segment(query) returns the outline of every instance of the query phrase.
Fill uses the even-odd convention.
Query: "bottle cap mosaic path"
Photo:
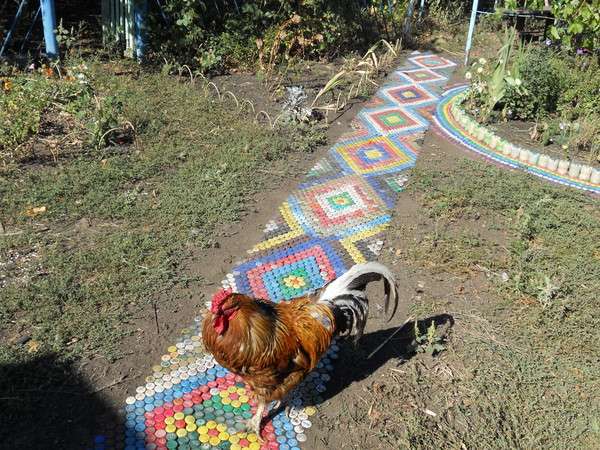
[[[414,166],[419,150],[419,141],[428,127],[440,97],[440,93],[456,63],[437,55],[414,52],[408,57],[406,63],[389,77],[390,81],[381,88],[355,119],[352,131],[344,135],[310,171],[304,180],[279,208],[279,214],[265,226],[263,240],[249,250],[246,260],[235,266],[222,282],[223,287],[278,302],[293,298],[320,287],[343,273],[354,264],[375,259],[381,250],[383,233],[390,221],[390,211],[407,178],[405,171]],[[115,425],[112,431],[97,436],[91,447],[95,450],[114,449],[265,449],[298,450],[307,439],[307,433],[330,376],[339,349],[335,342],[316,368],[291,395],[289,415],[283,412],[263,426],[262,445],[256,435],[244,432],[244,421],[251,417],[255,406],[251,394],[240,378],[218,365],[210,355],[203,354],[200,334],[202,318],[198,316],[192,325],[184,330],[176,344],[170,347],[146,379],[146,384],[137,388],[126,400],[123,410],[123,423]]]
[[[487,159],[499,164],[528,172],[549,181],[565,185],[595,194],[600,194],[600,169],[564,160],[557,159],[526,149],[516,146],[497,136],[479,124],[465,113],[460,106],[469,85],[461,85],[447,91],[437,106],[437,113],[435,119],[436,126],[443,134],[467,149],[483,156]]]

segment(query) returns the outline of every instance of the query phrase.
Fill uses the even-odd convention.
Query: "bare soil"
[[[456,382],[463,368],[455,353],[461,345],[460,336],[468,313],[491,303],[495,295],[484,271],[475,267],[464,273],[438,271],[417,262],[410,256],[420,244],[425,235],[436,229],[437,223],[427,215],[427,206],[423,204],[420,195],[403,192],[399,197],[380,261],[392,268],[396,275],[400,290],[401,307],[392,321],[386,322],[376,305],[381,296],[377,289],[373,290],[371,310],[366,333],[357,350],[345,345],[334,371],[327,401],[319,407],[318,417],[309,435],[309,449],[389,449],[406,448],[407,442],[400,439],[403,434],[403,424],[396,419],[394,411],[398,408],[434,420],[449,404],[460,400],[419,381],[421,372],[434,373],[448,383]],[[446,170],[465,157],[462,150],[430,131],[426,135],[416,168]],[[427,328],[433,320],[444,339],[447,350],[435,357],[415,352],[414,333],[414,321],[404,324],[411,314],[421,330]],[[466,232],[485,233],[487,238],[501,245],[505,240],[504,232],[490,228],[493,218],[481,217],[471,221],[460,220],[455,226]],[[400,327],[404,328],[370,359],[366,359],[383,341]]]
[[[188,248],[189,253],[181,266],[190,279],[195,280],[170,292],[165,292],[162,298],[153,303],[157,305],[170,305],[154,307],[151,302],[138,312],[131,326],[137,331],[123,342],[123,347],[128,349],[128,356],[115,362],[109,362],[102,358],[82,360],[76,370],[96,388],[102,401],[98,413],[98,424],[95,432],[105,429],[106,423],[114,423],[114,412],[121,408],[124,400],[137,386],[144,384],[151,367],[155,364],[179,335],[180,330],[192,323],[194,317],[202,314],[206,300],[215,290],[235,262],[245,258],[247,250],[261,240],[265,223],[272,218],[277,205],[281,204],[303,178],[310,167],[323,156],[340,135],[351,129],[351,123],[365,101],[357,98],[346,109],[329,118],[330,122],[326,130],[327,142],[312,154],[290,154],[286,173],[271,173],[267,167],[260,176],[268,177],[272,182],[268,189],[248,199],[241,222],[224,224],[218,238],[211,248]],[[281,110],[281,98],[270,95],[267,87],[253,75],[238,73],[213,79],[221,91],[230,90],[241,99],[247,99],[253,102],[257,111],[262,109],[273,115]],[[288,84],[308,86],[309,102],[336,71],[336,65],[317,68],[313,78],[304,70],[301,78],[290,78]]]
[[[531,134],[536,124],[532,121],[509,121],[507,122],[502,122],[489,125],[489,128],[501,137],[518,146],[535,151],[539,153],[548,155],[554,158],[567,159],[580,163],[589,164],[589,155],[584,152],[576,150],[570,154],[566,154],[560,145],[553,142],[548,145],[545,145],[538,141],[531,138]]]
[[[427,215],[418,196],[404,192],[399,198],[381,261],[394,269],[399,283],[401,304],[392,322],[386,322],[377,306],[380,295],[378,286],[371,288],[373,303],[366,334],[357,349],[343,342],[341,354],[311,430],[305,449],[384,449],[401,447],[402,424],[394,422],[393,408],[400,407],[432,419],[451,402],[460,400],[431,391],[429,387],[418,383],[420,371],[433,371],[449,383],[454,382],[463,368],[452,347],[460,347],[460,340],[453,337],[456,329],[461,329],[464,318],[473,310],[491,303],[494,295],[484,270],[476,267],[464,273],[434,271],[415,262],[407,256],[436,225]],[[102,360],[85,361],[83,370],[95,385],[112,385],[101,391],[108,406],[119,407],[127,393],[143,382],[150,366],[159,358],[178,335],[178,331],[203,310],[205,301],[214,291],[233,263],[245,255],[245,251],[260,239],[264,225],[273,213],[273,206],[281,203],[302,178],[306,171],[350,125],[351,120],[362,105],[356,104],[337,119],[328,130],[329,143],[313,155],[291,161],[295,174],[274,184],[273,188],[249,199],[247,213],[242,222],[225,227],[216,245],[210,249],[191,249],[192,255],[186,264],[189,275],[205,281],[166,294],[170,308],[158,308],[158,326],[151,305],[141,311],[136,322],[137,333],[123,344],[131,351],[130,357],[110,364]],[[463,151],[429,131],[426,136],[417,166],[444,170],[465,157]],[[434,322],[450,350],[435,358],[415,351],[413,322],[405,323],[411,311],[422,331]],[[470,222],[461,221],[455,225],[482,234],[501,245],[506,240],[503,231],[490,231],[492,218],[478,218]],[[400,327],[404,328],[368,360],[367,355]],[[245,84],[253,87],[245,92],[254,92],[255,85],[248,79]],[[393,433],[381,431],[382,426],[386,429],[393,428]]]

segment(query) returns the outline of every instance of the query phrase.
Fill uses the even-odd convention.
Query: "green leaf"
[[[579,22],[574,22],[570,24],[568,28],[568,32],[572,34],[578,34],[582,33],[583,29],[584,29],[583,25]]]

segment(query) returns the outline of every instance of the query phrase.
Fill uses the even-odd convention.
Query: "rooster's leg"
[[[286,416],[287,414],[289,418],[290,407],[289,403],[287,401],[277,400],[271,408],[269,414],[270,417],[272,418],[278,415],[283,410],[285,410]],[[282,408],[283,405],[285,405],[285,408]]]
[[[261,436],[260,432],[262,419],[264,411],[266,407],[266,403],[259,399],[255,415],[247,421],[246,426],[249,431],[252,430],[261,440]]]

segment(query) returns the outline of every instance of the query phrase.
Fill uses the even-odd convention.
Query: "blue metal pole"
[[[472,9],[470,20],[468,33],[466,45],[465,50],[465,67],[468,63],[470,50],[472,45],[472,41],[475,27],[477,13],[478,5],[478,0],[473,0]]]
[[[28,30],[23,40],[19,50],[20,54],[22,52],[25,45],[29,38],[34,27],[41,10],[41,6],[39,6],[36,12]]]
[[[421,21],[423,17],[425,8],[425,0],[421,0],[420,4],[419,13],[419,21]]]
[[[135,0],[134,10],[135,32],[135,38],[136,56],[138,60],[142,60],[145,55],[146,47],[146,19],[148,7],[148,3],[147,0]]]
[[[46,48],[46,56],[51,59],[55,59],[59,56],[58,45],[55,32],[56,28],[56,20],[54,0],[40,0],[40,4],[41,8],[45,42]]]
[[[403,33],[406,37],[410,37],[412,33],[412,24],[411,20],[414,13],[414,9],[416,1],[417,0],[409,0],[409,3],[407,9],[405,20],[404,19]]]
[[[22,0],[19,6],[16,14],[9,30],[5,37],[4,41],[0,50],[0,57],[2,56],[10,41],[15,28],[25,7],[27,6],[28,0]]]

